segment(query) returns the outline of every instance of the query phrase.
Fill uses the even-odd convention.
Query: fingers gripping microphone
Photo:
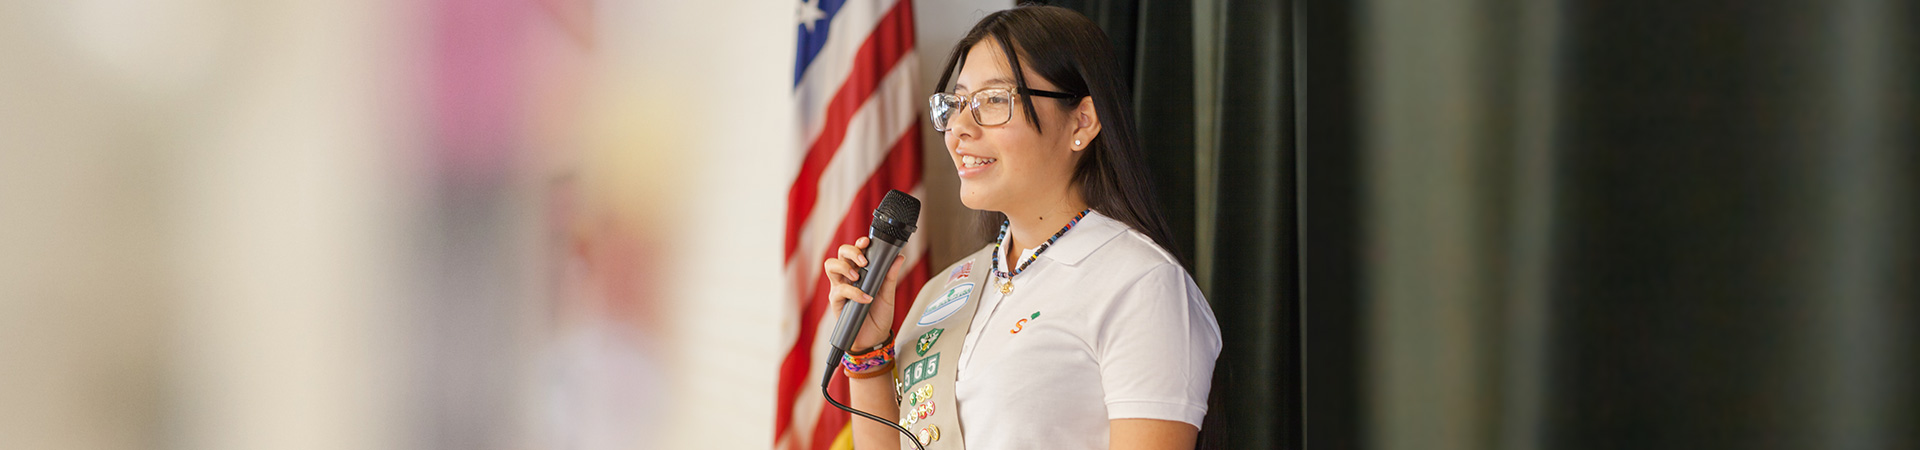
[[[915,230],[921,203],[913,197],[898,190],[890,190],[874,212],[870,232],[870,242],[864,254],[869,264],[864,268],[855,267],[861,291],[877,299],[891,265],[901,249]],[[841,356],[851,349],[853,342],[866,318],[870,304],[848,301],[843,307],[830,341],[833,355],[828,361],[829,375]]]
[[[919,200],[898,190],[890,190],[873,213],[868,246],[863,253],[868,264],[865,268],[855,267],[861,291],[877,300],[893,261],[915,230],[920,207]],[[924,444],[908,430],[891,419],[883,418],[842,404],[833,398],[828,388],[841,359],[852,346],[854,340],[867,317],[870,304],[848,300],[843,306],[834,331],[830,338],[830,348],[821,382],[823,396],[832,405],[853,414],[887,425],[912,441],[917,448],[924,449]]]

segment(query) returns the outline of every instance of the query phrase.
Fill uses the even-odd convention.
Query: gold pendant
[[[1010,280],[1003,283],[1000,288],[1000,292],[1004,295],[1010,293],[1013,287],[1013,286]]]

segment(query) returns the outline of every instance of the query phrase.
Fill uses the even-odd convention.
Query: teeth
[[[980,158],[972,156],[963,156],[962,161],[964,166],[969,168],[982,166],[996,161],[996,159],[988,158]]]

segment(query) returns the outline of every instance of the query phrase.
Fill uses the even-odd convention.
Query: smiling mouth
[[[964,168],[972,168],[981,167],[992,163],[998,160],[991,158],[982,158],[971,156],[961,156],[962,164]]]

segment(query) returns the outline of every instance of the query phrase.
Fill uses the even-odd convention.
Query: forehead
[[[969,50],[963,65],[954,82],[954,90],[958,92],[991,87],[1013,87],[1014,83],[1010,64],[1005,56],[998,41],[992,38],[988,38],[975,43]],[[1029,82],[1033,81],[1029,76]]]

